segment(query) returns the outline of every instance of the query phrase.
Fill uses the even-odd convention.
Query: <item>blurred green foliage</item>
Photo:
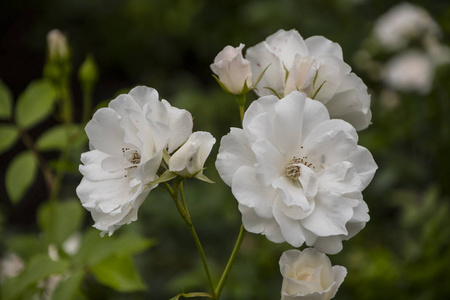
[[[84,1],[56,0],[27,1],[3,1],[0,5],[0,143],[1,162],[0,183],[0,254],[15,252],[26,262],[27,268],[20,275],[2,282],[3,299],[26,299],[44,290],[42,283],[51,274],[70,274],[57,285],[53,299],[168,299],[183,291],[205,291],[206,280],[193,242],[170,197],[158,190],[153,190],[139,212],[139,220],[118,230],[113,237],[100,239],[98,231],[85,229],[93,222],[74,200],[76,187],[81,177],[77,170],[80,153],[87,150],[85,136],[80,129],[87,118],[85,108],[102,102],[138,84],[154,87],[175,106],[188,109],[194,116],[194,130],[210,131],[218,140],[233,126],[240,127],[238,108],[232,97],[222,92],[212,77],[209,67],[217,53],[226,45],[254,45],[279,29],[296,28],[302,36],[321,35],[339,43],[344,51],[344,58],[369,87],[372,95],[373,124],[360,134],[360,143],[373,153],[380,169],[363,195],[370,208],[371,220],[363,231],[344,245],[343,252],[330,257],[333,263],[346,266],[348,274],[335,299],[442,299],[450,295],[450,210],[450,71],[447,64],[437,69],[431,91],[427,96],[410,93],[396,93],[395,103],[386,103],[383,93],[385,86],[356,65],[355,52],[366,46],[376,18],[399,1],[351,0],[326,0],[308,1],[286,0],[172,0]],[[184,186],[192,219],[211,265],[214,281],[218,281],[239,231],[240,215],[230,190],[220,179],[213,165],[219,145],[217,141],[204,173],[217,184],[190,181]],[[223,299],[279,299],[281,284],[278,262],[281,252],[291,248],[286,244],[273,244],[262,236],[247,234],[223,292]],[[98,73],[88,74],[92,82],[77,81],[76,73],[60,77],[43,72],[46,79],[30,82],[42,77],[45,61],[45,36],[52,28],[59,28],[67,35],[71,48],[73,70],[77,70],[86,60],[94,58]],[[450,44],[450,6],[446,0],[433,0],[427,2],[413,1],[428,10],[442,28],[441,43]],[[60,185],[54,193],[46,189],[45,174],[33,170],[36,157],[27,155],[27,137],[36,142],[37,150],[49,164],[50,172],[60,177]],[[64,241],[75,232],[81,232],[82,240],[77,254],[71,256],[61,247]],[[10,176],[21,180],[11,182],[7,172],[14,172],[13,164],[26,164],[26,176]],[[49,245],[56,245],[60,258],[56,261],[48,257]],[[379,61],[386,61],[389,54],[379,54]],[[35,94],[41,95],[39,101],[33,98]],[[68,94],[73,107],[67,105]]]

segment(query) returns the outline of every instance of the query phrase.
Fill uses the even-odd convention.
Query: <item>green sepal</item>
[[[171,300],[179,300],[180,297],[188,298],[199,297],[208,298],[212,299],[212,297],[210,294],[202,292],[198,292],[186,293],[183,292],[170,299]]]
[[[259,82],[262,78],[265,73],[270,66],[272,64],[269,64],[260,74],[256,80],[253,84],[251,88],[249,89],[254,89]]]
[[[169,170],[166,170],[157,180],[153,181],[148,184],[149,185],[157,184],[169,181],[173,179],[179,175]]]
[[[167,165],[168,167],[170,160],[170,156],[165,148],[164,150],[163,148],[163,159],[164,161]]]
[[[212,75],[220,86],[226,93],[232,94],[234,94],[230,92],[226,87],[215,74],[212,74]]]
[[[200,173],[194,176],[195,178],[205,182],[214,184],[215,182],[211,180],[202,173]]]
[[[282,98],[274,89],[269,87],[265,87],[265,89],[267,89],[274,93],[280,100]]]
[[[314,94],[312,98],[313,99],[315,99],[316,96],[323,86],[326,81],[322,82],[322,83]]]

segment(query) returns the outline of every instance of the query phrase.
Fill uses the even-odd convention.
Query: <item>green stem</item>
[[[245,108],[242,104],[242,106],[240,105],[239,107],[240,113],[241,125],[243,122],[243,121],[245,110]]]
[[[174,189],[173,190],[167,182],[164,183],[167,189],[171,195],[180,214],[182,218],[186,223],[195,243],[203,264],[207,279],[211,292],[212,299],[217,299],[215,295],[215,291],[208,265],[204,251],[199,238],[196,232],[192,222],[190,216],[186,203],[184,193],[183,184],[180,178],[175,179]],[[181,204],[178,198],[178,191],[180,191],[181,196],[183,204]]]
[[[72,110],[73,112],[72,104],[72,100],[69,91],[69,83],[68,79],[63,81],[61,88],[62,108],[63,120],[66,125],[68,124],[72,124],[73,119],[72,118]]]
[[[246,95],[247,94],[243,94],[239,95],[235,95],[237,104],[238,102],[240,113],[241,123],[242,123],[245,111]]]
[[[217,287],[215,291],[216,299],[219,299],[220,295],[225,284],[228,276],[241,245],[245,235],[246,231],[243,225],[241,225],[240,231],[235,245],[227,264],[221,278]]]

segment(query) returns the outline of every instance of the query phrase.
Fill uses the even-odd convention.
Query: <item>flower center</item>
[[[141,159],[141,154],[136,150],[130,150],[130,148],[126,147],[127,148],[122,148],[123,155],[126,160],[130,162],[133,166],[128,167],[127,169],[132,168],[136,168],[136,164],[137,165],[140,163]]]
[[[302,164],[313,169],[315,169],[316,168],[306,161],[307,158],[308,157],[304,156],[299,158],[297,157],[293,157],[290,162],[286,165],[285,170],[285,175],[289,178],[293,180],[298,180],[298,179],[301,175],[301,169],[300,165]]]

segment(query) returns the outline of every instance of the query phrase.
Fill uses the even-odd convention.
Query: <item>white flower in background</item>
[[[332,266],[330,260],[326,255],[311,248],[307,248],[302,251],[296,250],[289,250],[284,252],[279,260],[280,269],[283,279],[281,295],[281,300],[294,300],[298,299],[319,300],[328,300],[334,297],[339,287],[342,283],[347,274],[346,268],[341,266]]]
[[[337,44],[321,36],[314,36],[304,40],[296,30],[285,31],[279,30],[264,41],[248,49],[246,55],[251,64],[253,74],[260,74],[267,68],[263,76],[256,86],[255,92],[260,96],[276,94],[281,97],[286,96],[293,91],[300,91],[305,93],[309,98],[317,100],[325,104],[332,118],[342,119],[350,123],[358,130],[366,129],[371,122],[370,99],[366,85],[351,70],[350,66],[343,61],[343,55],[341,47]]]
[[[393,7],[388,11],[377,19],[374,28],[374,34],[377,40],[388,50],[398,50],[403,47],[407,46],[410,41],[417,38],[421,38],[429,35],[436,36],[440,35],[441,31],[439,25],[434,21],[426,10],[421,7],[413,5],[409,3],[402,3]]]
[[[305,94],[296,91],[281,100],[274,96],[262,97],[252,103],[244,115],[243,129],[232,128],[230,133],[222,138],[216,165],[222,180],[232,188],[232,192],[239,203],[243,223],[247,231],[266,235],[269,240],[279,243],[285,241],[297,248],[305,243],[329,254],[338,253],[342,248],[342,240],[348,240],[361,230],[369,219],[368,208],[363,199],[361,191],[369,184],[377,167],[369,151],[365,148],[357,145],[358,136],[354,128],[347,122],[336,119],[330,120],[326,107],[322,103],[307,98]]]
[[[75,255],[78,251],[81,245],[81,242],[82,236],[80,232],[76,232],[70,236],[64,241],[62,245],[62,250],[63,248],[64,252],[71,256]]]
[[[240,47],[235,48],[231,46],[227,46],[215,57],[214,62],[210,66],[213,72],[218,76],[220,81],[230,93],[237,95],[241,94],[246,91],[246,87],[249,88],[252,86],[252,73],[249,61],[243,58],[242,54],[242,50],[245,45],[240,43]]]
[[[90,151],[82,154],[81,159],[80,171],[84,177],[76,191],[84,207],[90,211],[95,222],[94,227],[110,235],[122,225],[136,220],[138,209],[148,194],[157,184],[149,184],[158,178],[157,173],[162,161],[163,151],[171,153],[184,143],[191,134],[193,123],[191,114],[187,111],[173,107],[165,100],[159,101],[157,91],[151,88],[141,86],[133,89],[127,94],[122,94],[110,102],[108,107],[99,109],[88,124],[85,129],[90,142]]]
[[[208,132],[194,132],[189,138],[171,157],[169,163],[169,170],[176,173],[181,176],[188,177],[195,175],[197,177],[202,174],[203,167],[206,160],[210,153],[212,148],[216,141],[214,137]]]
[[[0,283],[2,283],[5,279],[10,277],[14,277],[20,274],[25,268],[25,264],[23,260],[15,253],[11,252],[6,252],[0,261]]]
[[[434,74],[434,67],[429,57],[425,54],[421,52],[412,50],[400,54],[392,58],[384,67],[382,77],[385,83],[392,88],[401,91],[411,91],[426,95],[431,90]]]
[[[50,59],[51,58],[65,58],[67,57],[69,53],[67,40],[65,36],[62,32],[57,29],[52,29],[47,35],[47,42],[49,54]]]

